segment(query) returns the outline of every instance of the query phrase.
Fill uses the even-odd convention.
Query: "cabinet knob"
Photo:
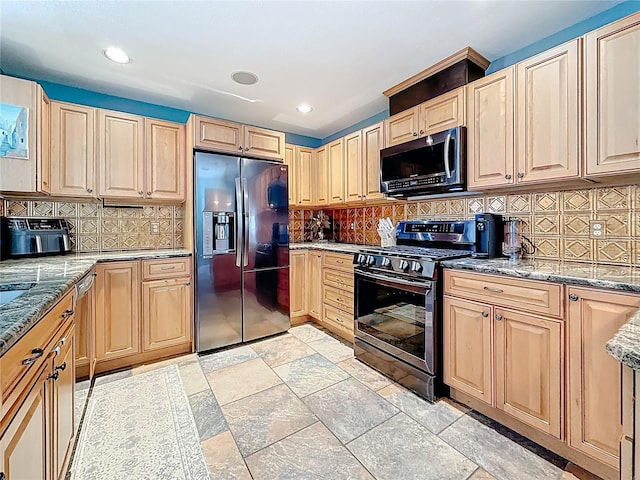
[[[242,151],[243,149],[242,145],[241,147],[240,145],[238,148],[239,151]]]
[[[188,282],[184,285],[189,286],[191,285],[191,282]]]
[[[495,315],[495,320],[499,321],[503,319],[503,316],[498,314]]]
[[[421,135],[425,133],[424,130],[420,130],[419,134],[420,132],[420,136]]]
[[[569,295],[569,300],[572,301],[577,301],[579,298],[576,294],[572,293],[570,294]]]
[[[152,193],[153,192],[148,191],[147,194],[148,197],[150,197]]]
[[[54,380],[54,381],[58,379],[59,375],[59,374],[56,370],[54,373],[47,375],[46,379],[49,380]]]
[[[413,132],[413,136],[418,136],[418,133],[417,132]]]
[[[60,365],[55,367],[55,371],[64,371],[66,368],[68,363],[64,362]]]
[[[483,311],[482,313],[482,317],[486,318],[487,317],[489,316],[488,312]]]
[[[62,313],[61,317],[64,319],[68,318],[74,314],[74,311],[69,309],[67,309]]]
[[[518,178],[520,179],[524,178],[524,173],[520,172],[517,175]]]
[[[94,191],[90,188],[86,188],[88,189],[86,190],[88,193],[92,193]]]
[[[138,194],[141,196],[143,196],[144,192],[142,191],[138,191]]]
[[[507,180],[509,180],[513,177],[512,176],[511,174],[507,174],[503,177]]]

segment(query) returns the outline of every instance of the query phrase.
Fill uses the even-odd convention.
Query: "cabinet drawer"
[[[529,280],[523,280],[510,277],[457,271],[447,269],[445,272],[444,293],[450,295],[469,298],[502,306],[508,306],[523,310],[557,317],[561,317],[563,311],[561,290],[563,285]]]
[[[0,368],[2,372],[0,383],[2,398],[6,400],[15,386],[23,380],[27,384],[29,379],[38,369],[48,355],[47,346],[51,341],[55,334],[73,313],[73,293],[69,293],[53,307],[47,315],[43,318],[25,335],[0,358]],[[23,361],[28,362],[23,365]]]
[[[354,307],[354,299],[351,293],[343,290],[339,290],[325,285],[323,296],[323,302],[350,314],[353,315]]]
[[[336,269],[341,270],[347,272],[353,272],[353,256],[351,255],[333,253],[329,252],[324,252],[324,268]]]
[[[191,276],[191,259],[187,257],[185,258],[176,258],[157,260],[143,260],[143,280],[149,280],[185,276]]]
[[[329,286],[351,292],[353,292],[354,288],[354,277],[352,273],[348,274],[340,271],[324,269],[323,272],[323,283],[325,286]]]
[[[354,321],[353,316],[348,314],[329,305],[325,304],[324,309],[324,321],[352,335],[354,330]]]

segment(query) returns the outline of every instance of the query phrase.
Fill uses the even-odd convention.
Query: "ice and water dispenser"
[[[236,248],[236,231],[235,212],[226,212],[204,211],[203,216],[203,256],[211,256],[216,254],[229,253],[234,253]]]

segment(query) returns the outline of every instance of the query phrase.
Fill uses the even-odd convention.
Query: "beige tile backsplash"
[[[183,248],[184,218],[184,206],[107,207],[99,203],[91,203],[13,199],[0,200],[0,214],[10,216],[62,217],[68,221],[72,242],[76,251],[83,252],[122,250]],[[151,234],[151,222],[159,223],[159,234]]]
[[[333,220],[334,239],[345,242],[379,244],[380,239],[376,231],[377,219],[386,215],[394,220],[420,218],[428,219],[473,218],[475,213],[484,211],[519,218],[523,221],[523,232],[537,246],[537,251],[530,257],[537,258],[629,265],[640,265],[640,185],[628,185],[526,193],[494,194],[418,201],[366,207],[335,209],[324,209]],[[292,241],[310,240],[310,233],[306,227],[314,212],[310,210],[291,209],[290,229]],[[593,221],[605,221],[605,237],[601,239],[590,235],[590,226]]]

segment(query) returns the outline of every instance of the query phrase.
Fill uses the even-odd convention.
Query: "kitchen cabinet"
[[[384,195],[380,191],[380,151],[384,146],[384,124],[380,122],[362,130],[362,167],[361,165],[363,190],[362,189],[363,200],[372,200],[383,199]]]
[[[444,377],[447,384],[492,406],[539,430],[561,439],[563,417],[564,323],[560,317],[563,311],[554,307],[559,303],[554,295],[559,286],[535,281],[519,280],[491,275],[445,270],[444,290],[445,294],[443,319],[444,331]],[[527,290],[535,300],[525,304],[518,304],[517,298],[521,295],[525,298]],[[509,290],[512,280],[516,284]],[[553,315],[557,318],[542,316]]]
[[[195,116],[194,141],[194,147],[241,155],[243,154],[254,157],[283,161],[285,153],[285,142],[284,133],[274,131],[201,116]]]
[[[585,128],[586,176],[591,177],[614,175],[623,175],[640,172],[640,11],[586,34],[584,40]]]
[[[75,348],[76,356],[75,360],[76,370],[76,378],[88,377],[92,379],[93,375],[94,360],[95,356],[94,351],[94,332],[95,328],[94,321],[95,318],[96,286],[94,282],[84,296],[76,299],[75,314]]]
[[[5,144],[12,147],[1,157],[0,166],[0,192],[34,193],[43,192],[48,192],[48,172],[39,169],[46,170],[49,146],[48,142],[48,100],[40,85],[34,82],[4,75],[0,75],[0,103],[23,107],[24,109],[17,119],[14,134],[7,138]],[[4,135],[0,141],[5,141]]]
[[[290,250],[290,318],[305,316],[307,313],[307,275],[306,271],[307,265],[307,251],[303,250]]]
[[[317,180],[313,173],[314,167],[313,163],[314,159],[313,150],[309,148],[296,146],[294,150],[294,162],[298,188],[297,194],[298,194],[297,200],[299,205],[311,205],[313,202],[313,198],[314,184]]]
[[[516,183],[523,184],[579,178],[581,172],[580,163],[581,83],[581,39],[577,39],[532,57],[516,65],[516,116],[515,123]],[[505,184],[501,180],[496,186]]]
[[[312,157],[313,167],[311,170],[311,186],[313,205],[325,205],[329,203],[329,173],[328,154],[327,145],[316,149]]]
[[[364,198],[363,189],[362,135],[362,131],[359,130],[344,137],[344,162],[343,173],[345,180],[345,197],[347,203],[360,201]]]
[[[308,296],[308,315],[313,318],[319,321],[322,321],[323,307],[323,279],[322,275],[323,269],[323,253],[319,251],[310,250],[307,257],[308,275],[306,284],[309,285]]]
[[[330,204],[343,204],[345,197],[345,188],[344,177],[345,173],[344,154],[344,138],[340,138],[328,144],[326,148],[329,180],[329,193],[328,200]]]
[[[294,153],[295,145],[285,144],[284,164],[288,166],[288,199],[290,207],[297,205],[298,201],[299,178],[297,176],[297,171],[294,164]]]
[[[95,122],[96,112],[95,108],[53,101],[51,105],[50,131],[51,135],[50,164],[50,190],[51,195],[96,198],[94,169],[95,167]]]
[[[619,462],[619,444],[622,435],[621,412],[621,364],[606,353],[605,344],[640,306],[640,296],[621,293],[608,292],[589,288],[567,287],[569,340],[568,344],[568,442],[570,446],[617,469]]]
[[[385,136],[385,146],[388,147],[400,144],[418,138],[465,124],[465,100],[466,94],[464,86],[455,90],[448,92],[390,117],[384,122]]]
[[[322,294],[323,304],[322,325],[349,341],[353,342],[354,332],[354,291],[353,256],[331,252],[323,252],[323,281]]]
[[[39,94],[39,100],[36,111],[37,119],[36,152],[37,150],[36,175],[36,188],[38,192],[45,193],[50,193],[50,185],[51,175],[50,171],[51,163],[51,101],[40,87]]]
[[[75,350],[74,329],[72,325],[58,342],[54,349],[59,349],[57,354],[53,355],[53,365],[51,377],[52,385],[51,411],[52,425],[51,466],[54,479],[63,479],[70,459],[75,437],[74,395],[75,391]]]
[[[145,118],[145,142],[144,183],[145,199],[173,201],[185,201],[185,180],[186,172],[185,149],[185,125],[149,118]]]
[[[100,264],[96,265],[96,303],[95,334],[94,338],[96,359],[98,362],[133,355],[140,352],[140,326],[139,261],[127,261]]]
[[[191,337],[190,324],[192,305],[191,300],[192,296],[191,277],[178,278],[146,281],[142,282],[142,317],[143,347],[144,351],[156,350],[189,342]]]
[[[144,151],[144,117],[106,110],[99,110],[98,119],[98,135],[99,197],[107,198],[144,199],[144,163],[143,159]]]
[[[468,84],[467,89],[467,182],[469,190],[508,185],[514,182],[514,67],[509,67]]]

